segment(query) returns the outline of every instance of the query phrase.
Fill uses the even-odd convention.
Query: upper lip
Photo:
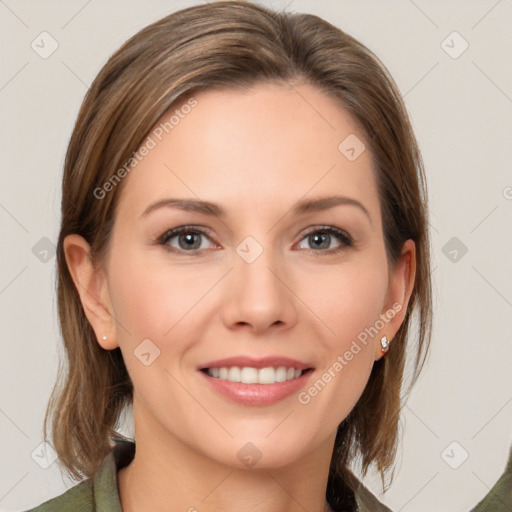
[[[251,367],[259,369],[269,367],[280,367],[293,368],[303,370],[314,368],[311,364],[302,362],[292,358],[281,356],[269,356],[261,358],[257,358],[249,356],[235,356],[208,362],[199,366],[198,369],[201,370],[209,368],[234,367],[234,366],[243,367]]]

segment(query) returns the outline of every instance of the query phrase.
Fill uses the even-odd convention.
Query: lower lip
[[[235,402],[243,405],[260,406],[270,405],[278,402],[296,393],[305,386],[305,383],[314,372],[314,370],[309,370],[298,378],[287,381],[271,384],[250,384],[238,383],[213,377],[202,371],[198,371],[217,392]]]

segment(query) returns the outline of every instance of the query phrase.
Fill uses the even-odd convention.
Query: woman
[[[431,293],[426,185],[420,154],[397,87],[379,60],[358,41],[314,15],[278,13],[243,1],[199,5],[170,15],[138,32],[108,60],[86,95],[67,151],[62,190],[62,222],[58,245],[58,304],[69,371],[62,372],[49,404],[44,426],[51,425],[52,443],[70,476],[88,479],[34,510],[195,510],[342,511],[387,510],[355,476],[349,465],[359,464],[363,476],[373,466],[381,473],[383,488],[394,461],[402,400],[418,377],[428,351],[431,329]],[[133,406],[135,443],[118,434],[119,418],[129,404]],[[406,349],[415,355],[410,386],[402,386]],[[416,345],[408,339],[415,328]]]

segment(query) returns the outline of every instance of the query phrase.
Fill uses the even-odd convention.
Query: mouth
[[[228,400],[244,406],[270,406],[293,396],[306,386],[316,371],[312,368],[303,369],[292,367],[265,367],[261,368],[249,367],[214,367],[201,368],[199,373],[211,390]]]
[[[275,367],[271,366],[260,368],[247,366],[243,367],[235,366],[224,366],[220,367],[214,367],[202,368],[200,371],[216,379],[237,383],[248,384],[258,384],[269,385],[298,379],[304,375],[314,370],[314,368],[307,368],[303,369],[292,366],[288,367],[284,366]]]
[[[198,372],[212,391],[230,401],[246,406],[267,406],[275,404],[292,396],[300,391],[310,380],[315,372],[315,367],[310,363],[283,356],[269,356],[261,358],[249,356],[236,356],[203,363],[197,367]]]

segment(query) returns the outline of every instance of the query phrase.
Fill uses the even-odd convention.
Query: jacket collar
[[[117,472],[128,464],[133,460],[135,453],[135,443],[128,440],[116,440],[113,449],[103,461],[94,476],[93,481],[93,492],[95,508],[94,510],[114,512],[123,512],[121,506],[118,488],[117,477]]]

